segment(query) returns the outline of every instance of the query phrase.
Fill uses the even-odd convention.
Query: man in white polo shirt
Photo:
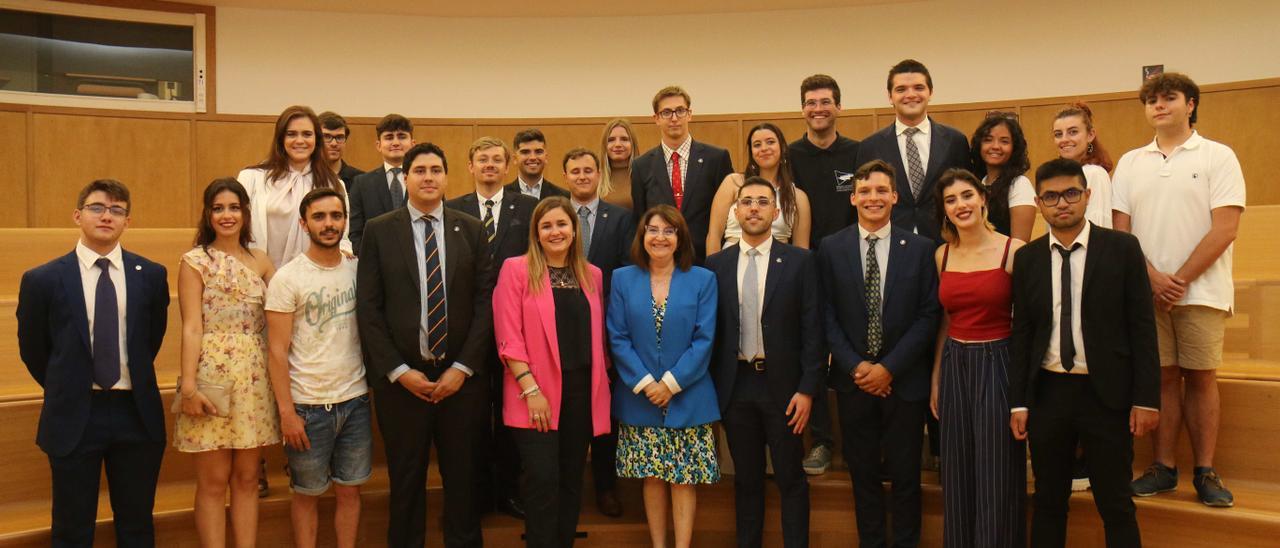
[[[1176,444],[1185,416],[1195,461],[1193,484],[1202,503],[1217,507],[1233,506],[1233,498],[1212,466],[1219,425],[1219,396],[1215,369],[1221,365],[1225,320],[1233,311],[1232,246],[1246,201],[1246,187],[1239,162],[1230,147],[1204,138],[1193,129],[1201,101],[1198,86],[1184,74],[1167,73],[1145,82],[1139,93],[1148,123],[1157,131],[1153,143],[1125,154],[1117,164],[1113,181],[1114,228],[1137,235],[1146,256],[1155,305],[1162,377],[1161,420],[1154,439],[1154,463],[1131,484],[1135,495],[1148,496],[1177,489]]]

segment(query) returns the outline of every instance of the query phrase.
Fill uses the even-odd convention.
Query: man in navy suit
[[[888,93],[896,118],[894,123],[872,134],[859,145],[856,165],[860,166],[871,160],[881,160],[892,166],[898,175],[896,186],[899,202],[893,209],[892,221],[896,227],[928,237],[941,245],[940,229],[936,218],[933,188],[941,174],[950,168],[971,169],[967,138],[956,129],[934,122],[926,113],[933,89],[933,83],[927,68],[918,61],[907,58],[890,69],[887,86]]]
[[[940,312],[933,242],[889,221],[899,196],[894,185],[894,170],[888,163],[874,159],[855,172],[852,199],[859,222],[824,239],[818,251],[819,270],[827,299],[824,317],[825,332],[832,357],[829,384],[836,392],[844,455],[851,471],[860,546],[886,546],[885,507],[881,483],[881,466],[892,482],[892,546],[915,547],[920,538],[921,504],[920,474],[922,435],[929,396],[933,351]]]
[[[750,176],[738,190],[735,214],[743,230],[741,241],[707,258],[705,266],[717,275],[719,303],[711,364],[725,431],[736,471],[734,482],[738,547],[761,547],[764,520],[766,445],[773,458],[774,479],[781,494],[782,534],[787,548],[808,546],[809,531],[809,489],[802,463],[804,454],[802,434],[808,420],[814,395],[823,392],[826,358],[822,342],[820,303],[816,263],[809,251],[772,240],[771,225],[779,213],[775,188],[764,178]]]
[[[603,302],[607,305],[613,270],[630,263],[629,255],[636,228],[634,218],[629,210],[603,201],[598,194],[600,179],[600,161],[595,152],[584,148],[575,148],[566,153],[562,165],[573,209],[578,213],[584,234],[581,239],[588,261],[600,269],[603,276]],[[622,513],[621,503],[616,494],[616,423],[609,433],[593,438],[591,446],[591,462],[598,509],[605,515],[618,518]]]
[[[165,421],[153,363],[166,331],[169,296],[165,267],[123,250],[118,242],[129,222],[130,200],[128,188],[116,180],[103,179],[92,182],[80,192],[72,217],[83,233],[74,251],[23,274],[17,310],[19,354],[36,382],[46,389],[36,441],[49,458],[52,474],[52,546],[93,546],[100,477],[105,463],[117,543],[121,547],[154,546],[153,509],[156,485],[165,444]]]
[[[654,205],[664,204],[676,207],[688,223],[695,251],[695,263],[701,263],[706,254],[705,245],[713,198],[720,184],[733,170],[729,151],[693,140],[688,130],[692,117],[691,100],[687,92],[678,86],[668,86],[657,93],[652,102],[653,118],[661,133],[661,143],[632,162],[632,188],[633,210],[638,216]]]
[[[375,128],[377,135],[375,146],[384,161],[378,168],[355,177],[354,181],[347,190],[350,209],[349,237],[355,254],[359,254],[366,222],[383,214],[403,207],[406,201],[405,176],[402,165],[405,154],[414,145],[413,128],[410,120],[398,114],[388,114],[379,121]]]

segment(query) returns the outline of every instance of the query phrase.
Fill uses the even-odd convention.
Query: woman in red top
[[[941,175],[936,188],[937,213],[945,243],[935,254],[939,272],[939,299],[945,311],[940,329],[932,381],[931,410],[940,422],[944,519],[944,546],[1005,548],[1025,546],[1025,447],[1006,429],[1009,420],[1008,389],[1009,339],[1011,332],[1011,282],[1012,256],[1025,242],[999,234],[987,219],[988,189],[970,172],[954,168]]]

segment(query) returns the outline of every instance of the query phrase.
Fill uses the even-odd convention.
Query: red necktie
[[[671,157],[671,174],[672,190],[674,195],[676,208],[680,209],[682,204],[683,194],[683,187],[682,176],[680,168],[680,156],[677,151],[673,151]]]

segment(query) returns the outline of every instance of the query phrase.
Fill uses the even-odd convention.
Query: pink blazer
[[[514,360],[528,363],[542,393],[548,399],[551,415],[550,429],[558,430],[561,396],[561,367],[556,329],[554,300],[548,274],[543,276],[542,289],[536,296],[528,291],[527,258],[522,255],[507,259],[502,266],[493,295],[494,327],[499,356],[503,361]],[[596,436],[610,431],[610,398],[606,368],[603,309],[601,296],[602,276],[598,267],[588,265],[592,286],[587,295],[590,312],[592,368],[591,401],[593,431]],[[509,368],[504,365],[503,420],[505,425],[516,428],[531,428],[527,403],[519,397],[520,389]]]

